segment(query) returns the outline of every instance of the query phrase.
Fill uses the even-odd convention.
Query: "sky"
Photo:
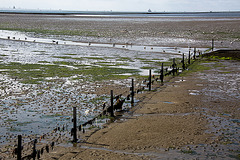
[[[48,9],[55,10],[66,10],[87,11],[148,11],[149,8],[153,11],[161,12],[165,11],[167,12],[202,11],[240,11],[240,0],[0,0],[0,9],[11,9],[15,6],[16,9],[31,9],[50,10]]]

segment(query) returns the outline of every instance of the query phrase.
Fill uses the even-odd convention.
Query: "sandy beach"
[[[104,101],[109,99],[110,90],[114,90],[115,95],[123,93],[124,98],[128,95],[130,86],[131,78],[135,79],[141,88],[141,82],[146,76],[145,72],[149,69],[155,69],[154,75],[160,67],[162,61],[166,66],[172,63],[165,61],[175,58],[180,62],[183,53],[187,54],[184,48],[194,47],[203,49],[210,48],[214,39],[216,49],[239,49],[240,43],[240,35],[239,30],[240,18],[236,17],[228,18],[220,17],[216,18],[202,17],[131,17],[61,16],[0,14],[0,30],[22,31],[26,36],[54,40],[53,44],[33,42],[25,39],[1,39],[1,90],[1,111],[3,115],[1,127],[5,129],[1,132],[12,130],[14,134],[0,136],[10,140],[11,148],[7,143],[1,146],[0,159],[17,159],[11,155],[13,147],[17,140],[10,139],[16,136],[19,126],[24,128],[33,119],[39,120],[31,126],[38,125],[36,133],[47,131],[46,127],[41,126],[41,121],[48,124],[48,128],[56,124],[62,127],[64,118],[70,121],[68,116],[72,114],[71,106],[79,106],[80,116],[94,106],[92,112],[100,108]],[[85,133],[78,132],[78,144],[67,143],[72,139],[69,132],[48,133],[48,140],[37,143],[38,151],[44,146],[43,154],[39,155],[41,160],[62,159],[188,159],[239,159],[239,99],[240,92],[239,87],[240,79],[239,60],[230,59],[224,60],[220,58],[212,57],[215,59],[205,58],[193,63],[186,72],[175,77],[171,76],[166,77],[163,86],[159,81],[153,84],[153,91],[147,91],[141,92],[134,97],[139,101],[131,108],[128,102],[126,107],[131,109],[122,115],[117,117],[113,123],[107,123],[102,126],[94,126],[86,129]],[[59,40],[84,43],[83,46],[66,45],[62,44],[56,45],[55,39]],[[27,123],[14,123],[19,118],[17,112],[24,114],[27,110]],[[90,44],[120,44],[121,48],[90,46]],[[166,47],[171,47],[174,52],[168,53],[165,49],[160,52],[154,50],[157,46]],[[53,141],[57,142],[51,151],[47,154],[45,145]],[[26,138],[31,140],[38,136],[34,134],[26,132]],[[127,49],[128,45],[141,46],[141,50]],[[8,128],[8,124],[14,124],[15,127]],[[6,114],[5,110],[9,110],[11,115]],[[85,117],[78,121],[87,121]],[[237,50],[232,55],[240,54]],[[12,109],[5,109],[9,105]],[[31,146],[29,146],[29,154],[31,151]],[[121,66],[121,72],[117,66]]]

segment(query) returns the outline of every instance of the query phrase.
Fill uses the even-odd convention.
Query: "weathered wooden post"
[[[111,90],[111,101],[110,114],[111,117],[114,117],[114,113],[113,100],[113,90]]]
[[[37,152],[36,151],[36,147],[37,139],[35,139],[33,143],[33,151],[32,156],[33,160],[35,160]]]
[[[76,107],[73,107],[73,142],[77,142],[77,124],[76,111]]]
[[[18,135],[18,140],[17,153],[17,160],[21,160],[22,144],[22,136],[20,135]]]
[[[189,65],[191,61],[190,62],[191,55],[190,54],[190,50],[189,50],[188,63]]]
[[[132,83],[131,92],[131,104],[133,107],[134,103],[134,79],[132,79]]]
[[[173,62],[172,67],[173,76],[175,76],[176,69],[174,68],[176,67],[175,58],[173,58]]]
[[[162,84],[163,82],[164,77],[163,70],[164,72],[163,63],[162,64],[160,74],[160,79]]]
[[[195,61],[196,58],[196,48],[194,48],[194,56],[193,57]]]
[[[184,53],[183,55],[182,62],[182,66],[183,70],[185,70],[185,66],[184,57]]]
[[[151,91],[151,68],[149,71],[149,91]]]
[[[212,39],[212,52],[214,49],[214,39]]]

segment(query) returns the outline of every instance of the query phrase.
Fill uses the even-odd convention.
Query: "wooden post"
[[[113,117],[114,117],[114,113],[113,100],[113,90],[111,90],[111,103],[110,116]]]
[[[32,154],[33,158],[32,156],[33,160],[35,160],[37,152],[36,154],[36,147],[37,139],[35,139],[33,145],[33,153]]]
[[[76,107],[73,107],[73,142],[77,142],[77,124],[76,111]]]
[[[191,56],[190,53],[190,49],[189,51],[189,55],[188,59],[188,63],[189,65],[191,61],[190,60]]]
[[[131,104],[133,107],[134,103],[134,79],[132,79],[132,83],[131,92]]]
[[[149,91],[151,91],[151,68],[149,71]]]
[[[212,52],[214,49],[214,39],[212,39]]]
[[[17,160],[21,160],[22,144],[22,136],[20,135],[18,135],[18,141],[17,154]]]
[[[163,62],[162,64],[160,74],[160,79],[162,84],[163,82],[164,77],[163,70],[164,72],[163,68],[164,70],[163,66]]]
[[[183,70],[185,70],[185,66],[184,57],[184,53],[183,55],[182,62],[182,66]]]
[[[175,58],[173,58],[173,62],[172,69],[173,67],[172,72],[173,72],[173,76],[175,76],[175,69],[176,63],[175,62]]]
[[[196,57],[196,48],[194,48],[194,57],[193,57],[195,61]]]

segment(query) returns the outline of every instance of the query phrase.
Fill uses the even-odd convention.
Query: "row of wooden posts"
[[[43,154],[43,153],[45,149],[48,154],[50,150],[51,147],[52,151],[55,144],[54,142],[50,142],[52,143],[49,145],[45,145],[47,146],[43,147],[39,150],[36,149],[37,139],[35,139],[30,143],[33,143],[32,152],[30,155],[26,155],[25,157],[22,157],[22,152],[23,148],[22,143],[22,136],[20,135],[18,135],[18,143],[17,148],[14,149],[14,153],[12,154],[17,154],[17,160],[26,160],[24,159],[28,160],[33,159],[33,160],[37,159],[35,158],[40,159],[40,155]]]
[[[162,62],[159,78],[161,82],[162,84],[164,80],[164,76],[170,75],[172,72],[173,76],[174,76],[178,74],[179,67],[178,69],[176,63],[175,58],[173,59],[172,70],[168,72],[164,74],[164,65]],[[114,110],[119,109],[121,108],[115,108],[114,105],[114,100],[116,97],[114,97],[113,92],[113,90],[112,89],[110,93],[111,97],[110,102],[110,106],[99,115],[97,117],[105,115],[107,111],[109,113],[110,117],[114,117]],[[73,142],[77,142],[77,128],[76,107],[73,107],[73,135]],[[158,81],[158,78],[152,80],[152,71],[150,68],[149,72],[149,76],[147,86],[149,91],[153,90],[152,89],[152,85],[154,81]],[[134,96],[136,92],[135,90],[134,92],[134,79],[132,79],[132,83],[130,89],[131,93],[127,97],[131,96],[131,105],[134,106]],[[189,50],[188,63],[188,65],[185,64],[184,55],[183,53],[183,55],[181,63],[182,63],[182,69],[185,70],[187,66],[191,64],[191,54]],[[196,59],[196,48],[194,48],[194,52],[193,56],[192,56],[195,61]],[[91,120],[87,122],[86,122],[82,125],[84,126],[90,123],[90,121],[92,122],[96,117]],[[200,51],[198,57],[201,55]],[[140,88],[143,90],[146,88]],[[122,100],[125,101],[125,100],[126,99]],[[120,96],[116,96],[118,97]]]
[[[110,117],[114,117],[114,111],[117,109],[121,109],[122,105],[126,98],[129,101],[131,96],[131,105],[134,106],[134,96],[136,92],[137,93],[141,90],[145,90],[145,88],[138,89],[137,92],[133,91],[135,90],[134,85],[134,79],[132,79],[132,83],[130,89],[130,94],[123,100],[122,101],[121,106],[114,105],[114,99],[119,98],[119,96],[114,97],[113,92],[113,90],[111,90],[110,95],[111,95],[110,106],[106,108],[105,107],[104,105],[104,109],[102,113],[96,117],[91,120],[88,121],[78,127],[80,132],[81,126],[85,126],[88,124],[92,124],[92,123],[97,117],[102,116],[108,113]],[[174,76],[178,74],[179,67],[178,69],[176,62],[174,57],[173,61],[172,66],[169,67],[173,69],[168,72],[168,68],[164,69],[164,64],[162,63],[160,71],[159,78],[155,79],[155,75],[153,78],[152,74],[152,70],[150,68],[149,72],[149,76],[147,86],[149,91],[153,90],[152,89],[152,85],[154,81],[158,81],[158,79],[160,79],[161,84],[162,83],[164,82],[164,77],[171,74]],[[78,141],[77,134],[77,108],[73,106],[73,117],[72,121],[73,123],[73,127],[71,131],[71,135],[73,136],[73,141],[71,141],[75,143]],[[17,160],[22,160],[22,148],[23,150],[22,143],[22,136],[18,134],[18,144],[16,149],[17,155]],[[185,58],[183,53],[182,58],[182,62],[181,60],[182,67],[182,71],[183,69],[184,71],[191,62],[191,54],[189,50],[188,59],[188,65],[185,64]],[[33,143],[33,151],[31,155],[30,155],[34,160],[36,156],[36,147],[37,139],[35,139]],[[196,48],[194,48],[193,56],[192,56],[195,61],[196,58]],[[201,55],[200,51],[198,57]],[[164,70],[166,70],[166,72],[164,75]],[[83,127],[83,131],[84,133],[84,129]],[[147,82],[147,80],[144,81]]]

